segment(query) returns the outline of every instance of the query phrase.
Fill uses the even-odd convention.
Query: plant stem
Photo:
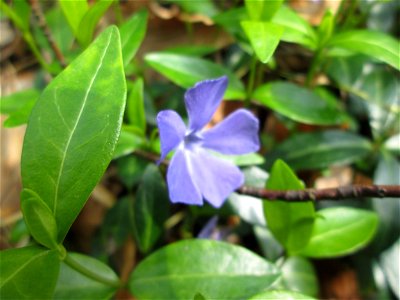
[[[291,202],[304,202],[309,201],[332,200],[341,200],[353,198],[363,198],[372,197],[381,198],[400,197],[400,185],[350,185],[336,188],[316,189],[292,190],[280,191],[263,189],[246,186],[243,186],[237,190],[239,193],[253,196],[266,200],[281,200]]]
[[[255,55],[253,55],[250,68],[250,75],[247,87],[247,90],[245,103],[245,107],[250,107],[251,97],[251,96],[253,92],[255,80],[257,65],[257,59]]]
[[[45,18],[42,9],[38,0],[29,0],[29,1],[32,11],[36,18],[40,29],[42,30],[47,41],[54,53],[62,68],[66,68],[66,64],[65,59],[61,51],[58,46],[55,42]]]
[[[317,49],[312,60],[310,68],[307,74],[306,83],[305,83],[307,87],[312,87],[313,85],[313,80],[317,71],[319,70],[322,56],[322,49]]]
[[[90,278],[96,281],[112,287],[118,288],[122,286],[121,282],[119,280],[115,280],[103,277],[101,274],[96,273],[90,270],[75,260],[68,254],[67,254],[64,260],[65,263],[70,267],[89,278]]]

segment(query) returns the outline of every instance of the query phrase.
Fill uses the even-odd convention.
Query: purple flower
[[[175,111],[169,110],[162,111],[156,116],[159,129],[161,142],[161,156],[160,161],[164,159],[169,152],[176,148],[167,172],[167,180],[170,198],[173,203],[184,203],[194,205],[203,205],[203,198],[215,207],[220,207],[228,196],[243,184],[244,177],[239,168],[223,159],[211,154],[209,150],[229,155],[237,155],[258,151],[259,145],[258,130],[259,126],[258,121],[250,112],[244,109],[237,110],[211,129],[203,130],[204,126],[211,120],[212,116],[221,102],[228,83],[227,76],[216,79],[199,82],[185,93],[185,103],[189,119],[189,125],[187,129],[181,118]]]

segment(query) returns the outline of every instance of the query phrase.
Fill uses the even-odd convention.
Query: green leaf
[[[53,299],[74,299],[99,300],[103,299],[105,300],[110,299],[117,290],[117,287],[110,286],[90,278],[75,270],[65,263],[63,262],[60,269],[60,273],[55,290],[54,297]],[[112,282],[118,282],[118,277],[112,269],[97,259],[77,253],[69,253],[68,255],[75,261],[93,273],[98,274],[102,277]]]
[[[49,250],[36,246],[30,246],[22,248],[5,250],[0,252],[0,293],[1,299],[51,299],[56,285],[60,264],[57,251],[53,250]]]
[[[263,201],[264,214],[269,228],[275,237],[285,248],[290,253],[294,253],[306,246],[311,235],[315,216],[314,204],[311,202],[292,203],[280,201]],[[273,166],[266,184],[266,189],[277,190],[299,190],[304,189],[304,185],[296,176],[290,168],[282,160],[277,160]]]
[[[278,269],[272,264],[247,249],[227,243],[209,240],[185,240],[170,245],[155,252],[143,260],[132,273],[128,283],[131,294],[140,299],[192,299],[198,292],[210,299],[241,299],[246,298],[271,286],[280,275]]]
[[[129,130],[122,129],[117,143],[115,149],[113,156],[113,159],[119,158],[123,156],[125,156],[132,153],[136,150],[142,147],[146,142],[145,138],[141,135],[140,134],[128,131]]]
[[[184,88],[192,87],[196,83],[206,79],[210,79],[226,75],[228,76],[229,82],[227,90],[224,96],[224,99],[245,99],[245,94],[244,87],[241,81],[234,76],[230,71],[219,65],[207,60],[195,57],[165,53],[152,53],[145,56],[145,60],[150,66],[176,84]]]
[[[144,88],[143,78],[139,78],[133,82],[129,90],[129,95],[127,99],[127,115],[130,125],[134,126],[141,130],[143,134],[146,132],[146,121],[144,103],[144,94],[143,96]]]
[[[357,82],[356,85],[358,89],[358,95],[361,99],[366,101],[370,124],[375,138],[379,139],[394,130],[398,131],[400,114],[400,98],[398,92],[399,81],[396,75],[384,69],[376,69],[368,74],[364,74]]]
[[[1,114],[6,114],[10,116],[4,122],[4,127],[13,127],[21,125],[27,123],[29,116],[34,105],[41,92],[36,89],[29,89],[19,92],[15,93],[5,97],[1,97],[0,104],[0,110]]]
[[[273,262],[277,261],[279,258],[283,257],[284,253],[284,250],[281,244],[278,242],[269,229],[264,226],[253,226],[253,228],[254,234],[257,240],[263,254],[267,259]]]
[[[266,156],[267,166],[271,166],[275,160],[280,158],[286,161],[289,166],[296,170],[322,169],[332,165],[345,165],[357,161],[372,151],[372,146],[370,142],[360,136],[353,133],[337,130],[327,130],[325,131],[306,133],[298,133],[292,136],[280,144]]]
[[[193,298],[193,300],[207,300],[202,294],[198,293],[197,292]]]
[[[34,192],[28,189],[24,189],[21,194],[21,207],[26,224],[31,234],[35,239],[39,243],[48,248],[53,249],[57,249],[57,235],[58,231],[56,222],[52,213],[52,212],[44,201]]]
[[[315,300],[317,299],[297,292],[281,290],[272,290],[270,291],[266,291],[259,294],[253,296],[253,297],[249,298],[249,300],[264,300],[268,299],[281,300]]]
[[[75,33],[77,39],[80,44],[85,48],[89,45],[92,40],[93,34],[97,24],[101,18],[108,9],[113,2],[113,0],[100,0],[91,7],[89,9],[82,18],[79,23],[78,29]],[[77,1],[72,1],[75,2]]]
[[[256,89],[253,94],[252,97],[277,112],[293,120],[307,124],[322,125],[328,125],[339,124],[343,119],[343,114],[339,109],[337,104],[329,102],[317,93],[289,82],[273,82],[261,86]]]
[[[400,230],[400,221],[399,217],[400,205],[400,199],[396,198],[372,198],[372,206],[379,217],[379,224],[378,231],[374,239],[369,248],[372,248],[374,253],[378,254],[380,253],[398,239]],[[394,156],[388,154],[386,155],[380,155],[374,174],[374,184],[381,185],[398,185],[400,176],[400,161]]]
[[[92,190],[103,174],[111,159],[119,133],[125,104],[126,90],[118,31],[116,27],[111,27],[101,34],[98,39],[67,68],[48,85],[33,109],[25,136],[22,157],[22,178],[24,187],[37,193],[41,199],[45,202],[54,214],[59,232],[58,237],[58,243],[63,240],[69,228],[88,198]]]
[[[300,253],[304,256],[316,258],[325,258],[343,256],[353,253],[366,245],[374,237],[378,224],[378,218],[376,213],[370,211],[347,207],[337,207],[333,208],[329,208],[318,211],[318,216],[314,225],[314,229],[309,244]]]
[[[372,57],[378,60],[388,64],[398,70],[400,69],[400,52],[399,54],[400,45],[399,41],[388,35],[382,32],[369,30],[354,30],[338,33],[332,37],[328,45],[332,50],[331,54],[336,55],[338,51],[333,51],[337,48],[348,50],[357,53],[361,53]]]
[[[284,27],[284,31],[281,39],[288,42],[298,43],[314,51],[317,47],[317,36],[314,30],[307,21],[302,18],[295,12],[283,4],[280,9],[277,11],[272,20],[273,23],[280,25]]]
[[[249,15],[251,20],[258,21],[269,21],[280,7],[281,7],[283,0],[245,0],[245,6],[247,10],[248,15]]]
[[[128,65],[135,55],[137,51],[145,36],[147,25],[147,21],[148,15],[147,10],[143,9],[136,13],[128,20],[123,24],[120,27],[121,40],[123,61],[124,61],[124,66]]]
[[[63,0],[59,0],[59,4],[68,22],[68,23],[72,30],[75,36],[77,36],[80,29],[80,23],[82,19],[89,9],[89,7],[87,1],[77,1]]]
[[[399,264],[400,242],[399,238],[390,248],[383,252],[380,259],[382,268],[384,272],[386,278],[392,290],[397,297],[400,298],[399,281],[400,283],[399,268]]]
[[[27,0],[21,0],[17,1],[13,1],[12,3],[13,7],[12,8],[15,14],[18,18],[17,24],[20,24],[20,28],[24,31],[28,31],[30,27],[31,6],[29,4]]]
[[[262,63],[267,63],[270,59],[275,51],[278,45],[283,32],[283,28],[279,25],[274,24],[269,22],[247,21],[242,21],[241,25],[245,32],[250,42],[255,53]]]
[[[335,19],[333,13],[329,10],[327,10],[324,15],[320,24],[318,27],[318,40],[319,48],[322,49],[329,40],[331,37],[333,33],[335,24]]]
[[[185,12],[192,14],[197,14],[204,15],[210,17],[214,16],[218,11],[218,10],[212,0],[192,1],[171,0],[167,0],[167,2],[175,3],[181,7]]]
[[[153,164],[149,164],[146,169],[143,175],[141,184],[139,185],[133,205],[133,214],[131,219],[133,231],[139,247],[142,252],[148,252],[154,245],[162,234],[164,223],[168,217],[169,201],[167,190],[165,186],[163,178],[157,166]]]
[[[265,160],[264,159],[260,154],[256,153],[252,153],[240,155],[224,155],[217,153],[216,156],[223,158],[223,159],[231,162],[236,165],[241,167],[246,166],[263,164]]]
[[[313,266],[311,262],[306,258],[298,256],[293,256],[286,259],[281,269],[283,274],[282,280],[283,280],[284,287],[292,291],[298,292],[315,297],[319,296],[318,295],[318,282],[317,275]]]
[[[167,53],[183,55],[192,56],[197,56],[199,57],[207,55],[217,51],[218,49],[217,47],[210,45],[180,45],[176,46],[170,47],[161,51],[164,53]]]

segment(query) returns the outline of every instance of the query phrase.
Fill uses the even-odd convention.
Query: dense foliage
[[[60,0],[49,3],[22,0],[0,1],[1,17],[13,23],[39,64],[38,80],[33,88],[1,97],[1,113],[8,116],[2,126],[11,127],[27,124],[21,161],[22,190],[21,207],[23,218],[13,226],[14,236],[31,235],[29,245],[0,251],[0,299],[106,299],[123,297],[123,290],[138,299],[310,299],[327,296],[321,290],[321,261],[343,259],[357,271],[360,295],[383,299],[399,298],[399,198],[312,202],[267,201],[232,191],[242,184],[274,190],[302,190],[306,186],[319,188],[339,170],[351,170],[352,174],[362,174],[365,184],[399,184],[400,162],[399,41],[395,38],[399,9],[397,1],[342,1],[336,10],[326,9],[318,22],[311,23],[293,9],[293,1],[273,0],[215,1],[155,1],[132,13],[124,11],[130,2],[105,0],[87,1]],[[103,185],[116,185],[115,200],[90,242],[91,252],[78,254],[69,231],[99,181]],[[156,11],[178,9],[177,26],[184,27],[192,44],[172,44],[170,48],[138,54],[148,26],[161,15]],[[220,150],[217,158],[204,152],[185,163],[172,163],[188,154],[178,147],[175,153],[168,153],[179,145],[191,148],[197,141],[188,140],[193,132],[200,135],[205,124],[214,125],[218,117],[209,120],[223,97],[218,114],[241,107],[218,134],[208,134],[209,148]],[[200,26],[218,37],[221,32],[228,43],[196,43]],[[128,244],[134,258],[128,273],[122,274],[120,251]],[[239,179],[233,184],[229,184],[228,168]],[[222,85],[216,93],[204,80]],[[165,183],[171,166],[173,188]],[[161,116],[178,120],[171,126]],[[51,75],[51,80],[43,81],[43,72]],[[178,112],[189,126],[187,132]],[[161,154],[167,159],[156,165]],[[208,109],[209,98],[216,100]],[[201,20],[206,26],[192,21]]]

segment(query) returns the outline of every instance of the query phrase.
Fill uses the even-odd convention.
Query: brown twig
[[[62,68],[66,68],[66,64],[65,59],[61,51],[55,42],[51,33],[50,28],[49,28],[42,10],[40,4],[37,0],[29,0],[30,5],[33,13],[38,23],[39,27],[43,32],[45,37],[54,53]]]
[[[350,185],[336,188],[316,189],[292,190],[280,191],[251,187],[247,186],[243,186],[236,191],[239,193],[252,196],[266,200],[280,200],[294,202],[316,201],[327,200],[331,200],[360,199],[369,197],[386,198],[393,197],[400,198],[400,185]]]
[[[320,200],[337,200],[335,201],[350,199],[361,199],[370,197],[383,198],[400,198],[400,185],[350,185],[336,188],[316,189],[292,190],[281,190],[281,191],[245,186],[240,187],[237,192],[241,194],[252,196],[268,201],[279,200],[291,202],[322,201]],[[151,161],[156,162],[159,160],[159,155],[141,150],[136,150],[134,154]],[[170,161],[165,160],[161,163],[168,166]]]

